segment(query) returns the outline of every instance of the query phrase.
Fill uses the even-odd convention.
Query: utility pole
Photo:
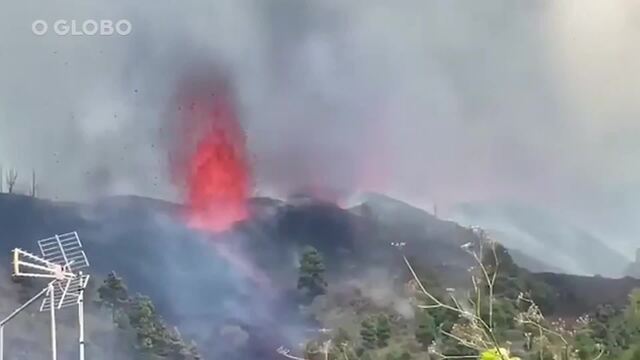
[[[36,197],[36,190],[37,186],[36,179],[36,174],[35,170],[32,170],[32,175],[31,190],[31,194],[30,192],[31,197]]]

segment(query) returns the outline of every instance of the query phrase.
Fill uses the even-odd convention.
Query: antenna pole
[[[42,296],[48,291],[48,288],[45,288],[36,295],[30,299],[4,319],[0,321],[0,327],[5,327],[3,326],[19,313]]]
[[[54,288],[53,284],[49,284],[50,307],[51,325],[51,331],[52,353],[52,360],[57,360],[57,349],[56,334],[55,311],[55,297]]]
[[[76,274],[75,271],[81,268],[90,267],[76,231],[40,240],[38,244],[42,256],[37,256],[17,248],[13,250],[13,275],[17,277],[49,278],[54,279],[36,295],[11,313],[8,317],[0,320],[0,360],[4,360],[4,325],[39,298],[44,297],[40,307],[41,312],[50,311],[51,349],[51,360],[57,360],[56,308],[60,309],[72,305],[78,305],[79,338],[78,343],[80,360],[85,360],[84,305],[84,290],[89,279],[89,275],[84,275],[80,272]],[[29,269],[23,272],[21,268]],[[61,291],[57,294],[57,289]]]
[[[4,327],[6,323],[7,323],[19,313],[46,293],[48,288],[45,288],[36,295],[30,299],[13,312],[8,316],[2,320],[0,320],[0,360],[4,360]]]
[[[84,329],[84,315],[83,313],[84,307],[83,303],[84,299],[84,286],[80,290],[78,302],[78,308],[79,330],[79,359],[84,360],[85,358]],[[80,278],[82,278],[82,272],[80,272]]]
[[[0,360],[3,360],[4,358],[4,325],[0,326]]]

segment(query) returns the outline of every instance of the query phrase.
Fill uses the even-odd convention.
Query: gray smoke
[[[640,6],[634,2],[569,1],[515,2],[495,0],[472,4],[464,1],[341,1],[253,0],[183,1],[170,4],[150,0],[95,2],[76,0],[50,0],[35,7],[18,1],[3,5],[0,21],[0,164],[20,170],[20,191],[26,190],[31,168],[37,171],[41,196],[63,199],[85,199],[102,195],[130,193],[169,199],[179,198],[179,191],[170,180],[167,157],[171,149],[176,85],[186,77],[224,73],[236,93],[253,158],[259,191],[283,195],[310,186],[331,188],[346,193],[363,189],[386,192],[419,204],[442,203],[441,209],[461,201],[491,201],[499,199],[545,203],[588,225],[624,250],[634,246],[627,240],[640,233],[636,190],[640,177],[635,161],[639,153],[636,90],[640,84],[638,30]],[[35,19],[106,19],[130,19],[135,31],[127,37],[34,36],[30,27]]]

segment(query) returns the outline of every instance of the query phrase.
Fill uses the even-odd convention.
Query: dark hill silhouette
[[[139,197],[108,197],[90,205],[55,202],[18,195],[0,194],[0,265],[8,270],[10,249],[17,247],[36,252],[35,240],[71,230],[78,230],[92,264],[92,274],[100,276],[114,270],[125,278],[131,289],[151,296],[162,314],[172,323],[178,325],[184,334],[216,349],[225,347],[220,343],[219,328],[228,323],[241,326],[252,335],[250,354],[264,353],[282,343],[298,341],[288,333],[279,333],[284,318],[289,326],[305,326],[305,320],[300,318],[291,291],[295,286],[300,249],[308,244],[318,248],[326,260],[329,282],[335,283],[373,268],[382,269],[400,278],[406,274],[401,258],[390,242],[406,242],[405,250],[417,267],[439,273],[445,282],[460,284],[466,277],[472,259],[459,248],[464,243],[477,240],[472,231],[453,222],[440,220],[428,213],[399,201],[379,195],[373,195],[362,204],[350,209],[343,209],[330,203],[309,199],[292,203],[266,198],[253,198],[249,204],[251,216],[226,233],[213,235],[196,232],[185,227],[181,218],[184,209],[179,204]],[[556,288],[567,302],[560,310],[564,314],[586,311],[597,304],[626,298],[625,294],[637,284],[631,281],[552,274],[536,275]],[[251,263],[271,281],[267,285],[258,283],[238,263]],[[216,252],[217,245],[240,257],[232,260]],[[526,253],[514,257],[522,266],[527,260]],[[237,353],[239,360],[248,354]],[[610,294],[598,289],[611,289]]]

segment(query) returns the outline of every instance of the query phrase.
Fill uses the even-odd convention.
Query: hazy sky
[[[175,200],[179,193],[169,179],[167,161],[176,104],[172,102],[178,84],[185,79],[207,79],[213,74],[223,74],[235,89],[254,161],[258,188],[281,194],[317,183],[350,191],[365,189],[391,193],[419,204],[438,203],[445,207],[461,201],[513,200],[543,204],[591,226],[617,243],[631,248],[640,234],[639,193],[640,117],[640,4],[634,1],[567,0],[561,1],[385,1],[217,0],[213,1],[27,0],[0,4],[0,164],[19,169],[22,190],[31,169],[37,170],[42,196],[61,199],[88,199],[98,195],[132,193]],[[123,19],[130,20],[134,31],[126,37],[35,35],[30,30],[33,20]]]

